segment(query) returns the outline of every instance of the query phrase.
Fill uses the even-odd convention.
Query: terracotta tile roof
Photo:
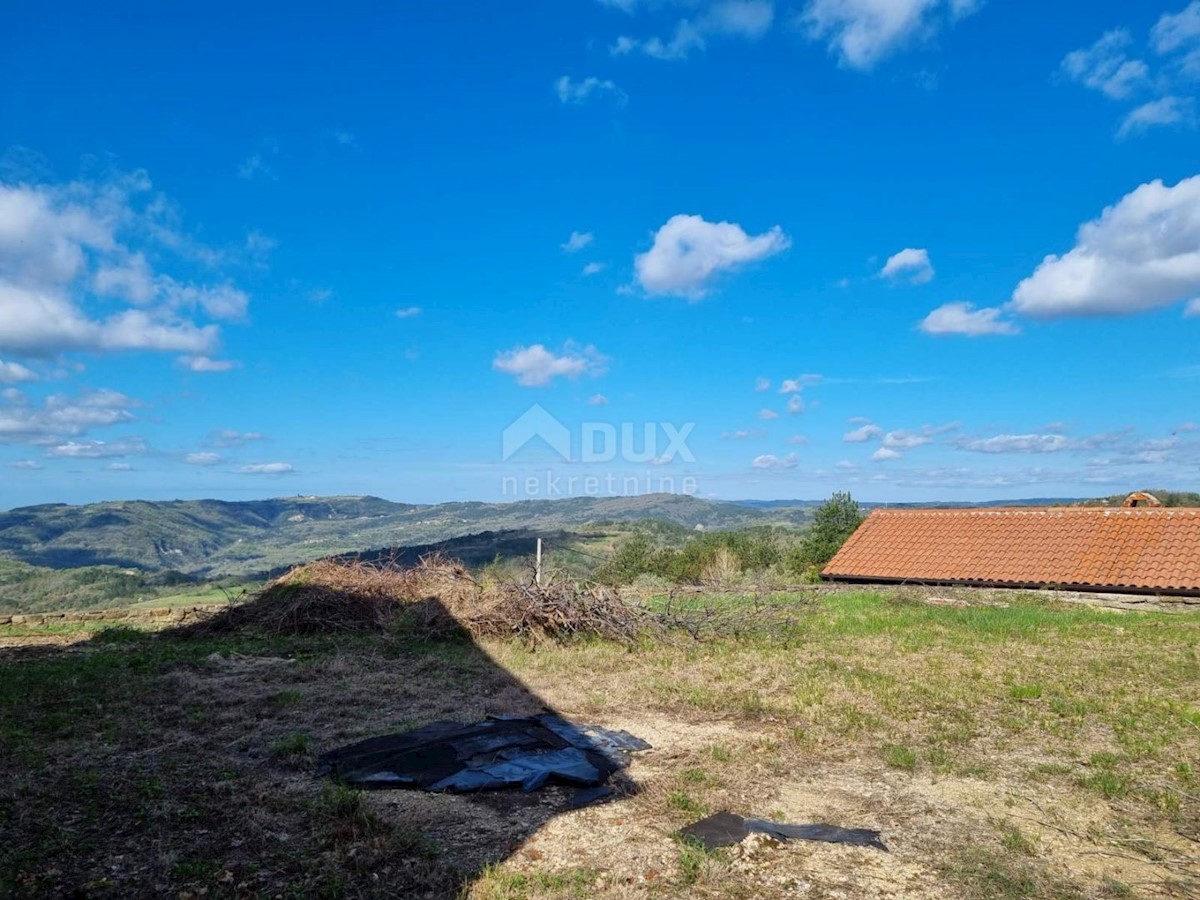
[[[1174,592],[1200,591],[1200,508],[974,508],[968,509],[874,510],[821,573],[834,580],[942,583],[978,583],[1021,586],[1060,586],[1072,588]]]

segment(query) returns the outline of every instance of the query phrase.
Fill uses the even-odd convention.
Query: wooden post
[[[536,548],[535,580],[539,588],[542,584],[542,539],[538,537]]]

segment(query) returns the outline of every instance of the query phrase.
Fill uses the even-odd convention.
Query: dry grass
[[[344,592],[325,593],[340,570],[294,576],[287,591],[248,605],[218,632],[178,638],[116,631],[77,646],[0,654],[0,756],[11,761],[0,791],[0,893],[110,895],[469,895],[476,898],[643,897],[1043,898],[1193,897],[1200,888],[1200,616],[1108,612],[1034,599],[963,594],[962,605],[932,604],[914,590],[796,597],[661,597],[633,609],[642,629],[635,640],[610,640],[553,622],[523,588],[509,594],[444,569],[444,578],[465,598],[454,614],[436,578],[398,598],[390,575],[362,590],[370,602],[348,614]],[[547,706],[576,719],[627,729],[653,744],[630,768],[639,790],[610,805],[564,813],[567,791],[463,797],[385,791],[363,794],[329,789],[310,775],[314,755],[362,738],[442,719],[472,720],[493,713],[531,714]],[[773,818],[879,828],[892,853],[809,843],[703,855],[674,839],[677,828],[718,809]],[[338,615],[360,624],[326,631]]]

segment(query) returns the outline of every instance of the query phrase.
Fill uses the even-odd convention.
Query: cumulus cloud
[[[237,467],[234,471],[238,474],[261,475],[280,475],[293,473],[294,469],[291,464],[283,462],[271,462],[269,463],[248,464]]]
[[[555,81],[554,90],[562,104],[581,104],[591,100],[606,96],[622,105],[627,102],[627,96],[613,81],[592,76],[575,81],[565,74]]]
[[[696,301],[706,294],[716,277],[785,251],[791,242],[778,226],[756,236],[750,236],[737,224],[726,222],[709,222],[697,215],[675,215],[656,232],[652,248],[635,258],[635,270],[637,281],[648,294],[682,296]]]
[[[518,384],[528,387],[547,385],[559,376],[574,380],[583,375],[596,376],[604,374],[608,360],[593,346],[580,347],[569,343],[558,354],[549,350],[543,345],[519,346],[511,350],[499,352],[493,361],[493,369],[516,376]]]
[[[770,379],[763,377],[756,378],[755,387],[756,392],[764,392],[770,390],[771,386],[771,382]]]
[[[1021,282],[1014,293],[1012,307],[1020,313],[1038,317],[1120,315],[1138,313],[1172,305],[1200,296],[1200,176],[1194,176],[1168,188],[1160,179],[1140,186],[1079,229],[1075,247],[1062,256],[1048,255],[1031,276]]]
[[[135,418],[131,410],[137,403],[121,393],[107,390],[87,391],[77,395],[53,394],[36,403],[14,388],[0,394],[0,443],[17,443],[54,444],[86,434],[89,430],[131,421]]]
[[[1189,49],[1200,44],[1200,0],[1194,0],[1187,7],[1177,14],[1165,14],[1158,20],[1151,33],[1153,49],[1160,54],[1168,54],[1176,51]]]
[[[239,366],[237,362],[229,360],[219,360],[204,356],[184,356],[179,359],[179,364],[193,372],[202,373],[213,373],[229,371]]]
[[[864,443],[881,438],[883,434],[883,430],[877,425],[870,422],[866,422],[858,427],[847,432],[843,436],[842,440],[846,443]]]
[[[1122,121],[1117,131],[1117,137],[1121,139],[1140,134],[1153,127],[1181,124],[1195,125],[1195,102],[1193,98],[1168,95],[1138,106],[1128,113]]]
[[[1132,42],[1131,34],[1125,29],[1116,29],[1105,34],[1089,47],[1073,51],[1064,58],[1061,65],[1062,71],[1071,79],[1087,87],[1101,92],[1112,99],[1123,99],[1150,81],[1149,67],[1142,60],[1129,58],[1126,52]]]
[[[590,232],[572,231],[568,239],[560,247],[565,253],[575,253],[585,248],[593,243],[594,239],[594,235]]]
[[[39,380],[37,373],[18,363],[0,360],[0,383],[11,384]]]
[[[693,52],[706,50],[710,38],[737,38],[756,41],[769,31],[774,21],[774,5],[772,0],[717,0],[704,4],[695,16],[679,20],[670,37],[641,39],[622,34],[609,49],[614,56],[623,56],[637,52],[659,60],[677,61],[686,60]],[[635,5],[631,3],[621,8],[631,12]]]
[[[53,458],[92,459],[122,457],[134,455],[143,455],[150,450],[144,439],[139,437],[132,437],[109,441],[98,440],[70,441],[49,447],[45,450],[45,456]]]
[[[219,454],[212,452],[193,452],[185,454],[184,462],[190,465],[203,466],[212,466],[220,463],[223,459]]]
[[[154,193],[145,174],[137,171],[98,181],[76,181],[65,184],[0,183],[0,351],[16,356],[47,357],[69,351],[110,352],[141,350],[209,354],[219,339],[219,326],[197,322],[197,317],[220,321],[244,319],[248,296],[229,282],[201,283],[151,268],[144,248],[154,248],[157,256],[183,269],[224,263],[228,255],[200,244],[177,228],[177,214],[163,195]]]
[[[922,248],[905,248],[888,258],[880,273],[881,277],[894,281],[902,280],[914,285],[927,283],[933,280],[935,273],[928,251]]]
[[[593,261],[585,264],[582,270],[582,273],[586,278],[599,273],[604,270],[605,264]]]
[[[811,39],[824,41],[844,66],[864,71],[872,69],[878,62],[907,45],[933,37],[943,28],[973,13],[982,4],[977,0],[810,0],[797,20]]]
[[[1018,326],[1003,318],[1004,310],[996,307],[975,308],[973,304],[965,302],[947,303],[930,312],[920,324],[921,330],[930,335],[964,335],[970,337],[989,335],[1013,335],[1019,333]]]
[[[249,443],[265,440],[265,436],[261,433],[252,431],[243,433],[233,429],[221,429],[212,433],[207,441],[210,445],[221,448],[239,447]]]
[[[395,311],[395,317],[403,319],[418,317],[423,311],[421,307],[417,306],[410,306],[408,307],[400,308]]]
[[[1070,449],[1071,443],[1066,436],[1058,433],[1046,433],[1044,434],[1001,434],[985,438],[962,438],[955,444],[958,448],[969,452],[990,453],[1052,453]]]
[[[928,428],[920,432],[916,432],[905,430],[897,430],[888,432],[883,438],[883,446],[895,450],[902,450],[911,449],[928,444],[932,441],[933,430]]]
[[[902,453],[895,449],[887,447],[880,447],[871,455],[871,459],[875,461],[886,461],[898,459],[902,457]]]
[[[753,468],[760,469],[788,469],[795,468],[799,463],[799,456],[795,453],[790,453],[783,457],[779,457],[773,454],[765,454],[757,456],[753,459],[751,464]]]

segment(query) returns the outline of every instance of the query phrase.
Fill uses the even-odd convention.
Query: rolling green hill
[[[384,547],[425,545],[483,531],[567,528],[590,524],[652,519],[692,528],[725,529],[764,524],[805,524],[812,509],[800,507],[760,509],[678,495],[657,494],[632,497],[576,498],[505,503],[470,502],[423,505],[397,503],[373,497],[298,497],[253,501],[116,501],[78,506],[54,504],[20,508],[0,513],[0,557],[52,569],[107,566],[155,574],[175,572],[198,578],[257,576],[314,558]]]

